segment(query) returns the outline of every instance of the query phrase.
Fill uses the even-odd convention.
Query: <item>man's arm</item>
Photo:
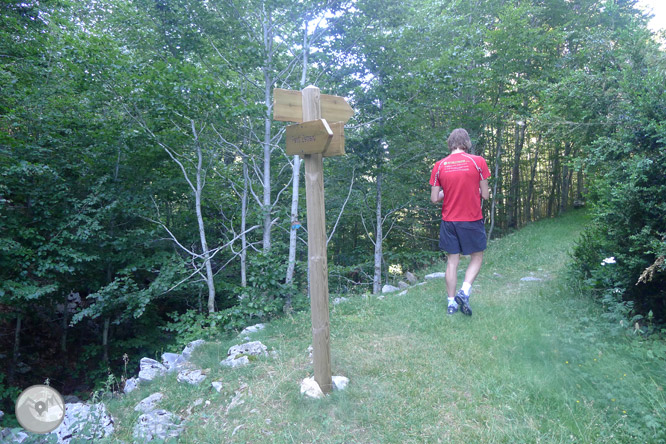
[[[484,200],[488,200],[489,198],[489,188],[488,181],[489,180],[485,179],[480,181],[480,186],[481,196]]]
[[[437,186],[432,186],[431,189],[431,194],[430,199],[431,197],[431,202],[435,204],[443,200],[443,193],[441,187]]]

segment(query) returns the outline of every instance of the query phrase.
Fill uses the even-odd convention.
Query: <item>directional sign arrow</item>
[[[344,126],[344,122],[334,122],[329,124],[330,127],[333,132],[333,136],[331,142],[322,155],[324,157],[331,157],[336,156],[345,155],[345,147]]]
[[[286,127],[286,152],[290,155],[300,155],[322,153],[326,150],[334,137],[334,133],[328,124],[325,119],[318,119]]]
[[[302,99],[302,95],[301,91],[288,90],[276,88],[274,90],[273,119],[278,121],[303,122]],[[343,97],[331,95],[321,94],[320,97],[321,113],[321,117],[329,122],[336,122],[340,121],[345,123],[354,115],[354,111]]]

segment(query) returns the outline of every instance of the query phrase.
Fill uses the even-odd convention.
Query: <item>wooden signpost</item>
[[[310,274],[311,318],[312,322],[314,375],[316,381],[325,394],[332,391],[332,377],[330,355],[329,297],[326,240],[323,169],[322,158],[344,154],[344,125],[355,112],[343,97],[320,94],[319,88],[311,85],[300,91],[294,91],[279,89],[274,89],[274,120],[295,122],[299,123],[286,128],[286,153],[292,155],[304,155],[308,236],[308,255]]]

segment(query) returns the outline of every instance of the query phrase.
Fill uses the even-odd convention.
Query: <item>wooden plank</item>
[[[324,393],[330,393],[332,389],[332,376],[330,354],[330,327],[328,302],[329,298],[328,281],[325,212],[323,169],[322,154],[316,154],[304,155],[305,167],[306,200],[308,231],[308,255],[310,274],[311,319],[312,324],[314,375],[316,381]],[[320,90],[312,85],[303,90],[303,117],[304,121],[321,119],[320,96]]]
[[[298,123],[303,122],[302,97],[301,91],[295,91],[275,88],[273,92],[273,119],[279,121],[297,122]]]
[[[306,121],[303,116],[304,112],[302,106],[302,92],[275,88],[273,92],[273,119],[279,121],[284,121],[300,123]],[[336,122],[341,121],[345,123],[354,115],[354,111],[344,97],[324,94],[319,94],[320,106],[320,118],[324,118],[329,122]]]
[[[286,153],[290,155],[300,155],[322,153],[327,149],[335,134],[324,119],[320,119],[288,126],[286,129]]]
[[[345,145],[344,126],[344,122],[335,122],[331,123],[328,123],[333,133],[333,136],[330,143],[326,149],[323,153],[323,157],[329,157],[336,156],[345,155]]]
[[[348,103],[343,97],[323,94],[321,96],[321,116],[329,122],[341,122],[345,123],[354,115],[354,111]]]

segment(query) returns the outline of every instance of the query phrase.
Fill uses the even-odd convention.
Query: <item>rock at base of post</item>
[[[311,398],[317,399],[321,399],[325,396],[318,383],[314,380],[314,376],[303,380],[301,384],[301,394]],[[337,391],[345,389],[349,382],[349,379],[343,376],[332,376],[333,389]]]

